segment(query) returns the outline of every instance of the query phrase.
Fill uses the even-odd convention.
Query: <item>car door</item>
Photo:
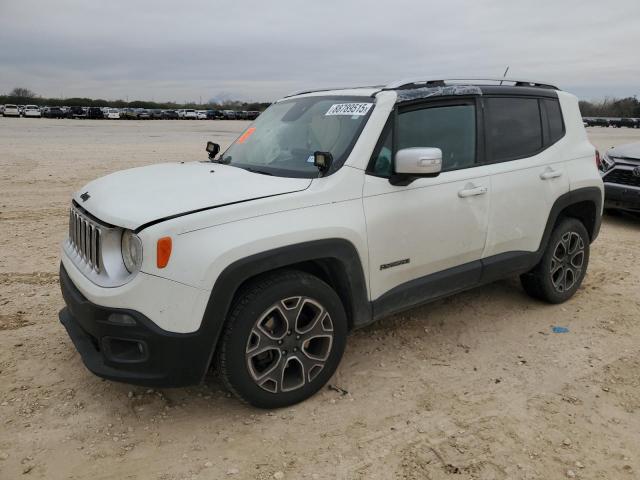
[[[557,98],[503,97],[482,97],[486,138],[486,155],[487,167],[492,176],[491,184],[492,196],[487,243],[483,256],[487,265],[499,261],[501,255],[520,255],[538,250],[552,206],[556,199],[569,190],[569,181],[563,161],[561,139],[564,134],[564,126]],[[512,266],[519,267],[517,260]]]
[[[455,100],[426,102],[398,108],[392,114],[374,152],[364,183],[363,200],[369,249],[371,297],[374,301],[374,316],[380,316],[477,283],[480,276],[480,259],[485,246],[489,208],[490,180],[481,164],[482,130],[475,98],[460,98]],[[393,156],[400,148],[431,147],[441,148],[443,155],[442,173],[432,178],[417,178],[406,186],[394,185],[388,181],[393,172]]]

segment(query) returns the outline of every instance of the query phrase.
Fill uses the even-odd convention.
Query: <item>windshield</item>
[[[318,176],[318,170],[313,164],[315,151],[330,152],[334,161],[330,172],[335,171],[344,163],[367,120],[372,110],[373,99],[366,97],[341,97],[314,96],[281,101],[271,106],[233,143],[218,161],[257,172],[281,176],[312,178]]]

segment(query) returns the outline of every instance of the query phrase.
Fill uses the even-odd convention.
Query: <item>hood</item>
[[[640,160],[640,143],[634,143],[630,144],[621,145],[610,149],[606,152],[610,157],[621,158],[625,158],[629,159]]]
[[[79,205],[101,221],[114,225],[134,230],[148,223],[167,218],[246,201],[305,190],[313,180],[304,178],[286,178],[253,173],[237,167],[207,162],[191,162],[189,163],[170,163],[154,165],[120,171],[92,181],[74,195],[74,199]]]

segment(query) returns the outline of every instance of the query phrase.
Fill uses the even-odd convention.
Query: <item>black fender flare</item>
[[[549,239],[556,223],[562,212],[573,205],[584,202],[590,202],[594,204],[595,210],[595,216],[592,220],[593,226],[590,232],[591,242],[593,242],[598,236],[601,224],[602,214],[603,196],[602,192],[599,188],[595,187],[585,187],[570,191],[558,197],[552,206],[537,254],[541,257],[545,250]]]
[[[259,253],[237,260],[225,268],[215,281],[204,313],[199,331],[210,342],[211,350],[209,357],[209,365],[212,360],[230,308],[235,295],[238,290],[245,281],[258,275],[306,262],[330,260],[339,266],[341,275],[340,290],[348,290],[337,292],[344,302],[347,298],[349,303],[345,308],[351,316],[351,324],[355,327],[371,322],[372,314],[365,277],[365,273],[356,248],[352,243],[344,239],[333,238],[306,242],[285,246]]]

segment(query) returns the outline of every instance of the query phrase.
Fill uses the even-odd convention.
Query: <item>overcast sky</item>
[[[28,87],[43,96],[85,96],[111,99],[174,100],[178,102],[219,97],[270,101],[299,88],[380,84],[404,77],[501,76],[507,64],[510,68],[509,77],[551,81],[583,98],[640,94],[640,0],[459,0],[433,1],[265,0],[170,0],[0,0],[0,93],[6,93],[16,86]]]

